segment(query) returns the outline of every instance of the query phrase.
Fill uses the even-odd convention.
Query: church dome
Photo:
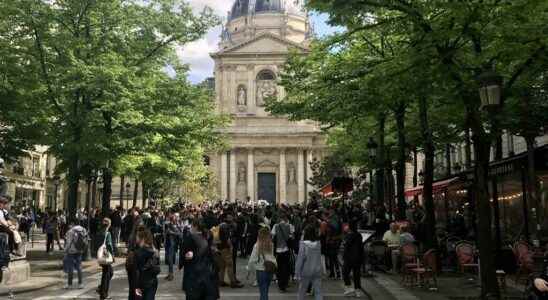
[[[306,12],[303,4],[304,0],[236,0],[233,5],[229,15],[229,20],[231,20],[244,16],[251,14],[268,13],[285,13],[297,15],[305,17],[306,16]]]

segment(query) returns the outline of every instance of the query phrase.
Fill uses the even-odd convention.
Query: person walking
[[[65,255],[63,259],[64,270],[68,275],[68,279],[67,284],[63,287],[66,289],[70,289],[73,284],[73,274],[75,269],[77,271],[78,281],[78,289],[83,289],[83,276],[81,267],[82,255],[87,248],[88,244],[88,234],[85,228],[77,224],[77,219],[69,219],[69,229],[66,234],[66,241],[67,247],[65,247]]]
[[[99,294],[101,300],[105,300],[110,299],[109,294],[110,283],[113,276],[113,269],[112,265],[107,263],[108,264],[100,264],[102,270],[101,281],[97,291]],[[114,248],[112,236],[109,230],[111,227],[111,220],[108,218],[104,218],[102,222],[102,228],[99,233],[97,237],[97,241],[104,241],[107,251],[112,254],[114,253]]]
[[[345,287],[344,296],[352,296],[361,297],[361,268],[364,256],[363,252],[362,235],[357,231],[358,221],[351,221],[349,225],[349,231],[344,238],[343,263],[343,276]],[[353,275],[353,279],[354,287],[351,286],[350,273]]]
[[[182,228],[180,225],[180,221],[177,214],[171,214],[168,222],[165,223],[166,243],[165,249],[168,266],[168,274],[166,278],[167,281],[172,281],[174,277],[174,265],[176,262],[177,253],[179,248],[180,239],[182,235]]]
[[[304,231],[303,239],[300,243],[298,255],[295,268],[295,274],[296,278],[299,282],[298,293],[298,300],[305,300],[307,290],[310,284],[312,284],[315,300],[319,300],[323,299],[321,288],[322,273],[321,256],[321,244],[318,235],[318,229],[315,227],[307,226]]]
[[[243,286],[236,278],[235,271],[233,267],[233,253],[232,236],[234,233],[234,228],[232,224],[233,220],[232,215],[226,215],[224,222],[219,225],[219,236],[220,242],[218,248],[220,252],[222,263],[220,267],[219,278],[221,286],[229,286],[224,280],[226,275],[228,276],[230,283],[230,288],[242,288]]]
[[[122,208],[119,206],[117,206],[115,211],[111,214],[111,221],[112,225],[110,230],[112,234],[112,241],[114,252],[112,253],[116,256],[119,256],[119,252],[118,247],[120,240],[122,224]],[[90,217],[89,215],[88,218]]]
[[[268,228],[263,227],[259,230],[257,243],[254,245],[248,264],[248,271],[255,270],[260,293],[260,300],[268,300],[269,288],[274,274],[271,270],[267,270],[267,264],[270,263],[275,265],[276,260],[273,254],[273,244],[271,240],[271,236]]]
[[[146,228],[143,223],[139,215],[139,213],[136,209],[132,209],[130,215],[126,216],[126,218],[130,218],[132,220],[130,224],[133,226],[131,232],[128,236],[127,241],[127,246],[128,252],[125,265],[126,270],[128,277],[128,285],[129,289],[128,294],[128,300],[132,300],[137,299],[136,291],[138,272],[136,266],[136,257],[135,255],[138,248],[137,237],[140,232],[146,230]]]
[[[138,247],[135,253],[135,260],[137,273],[135,294],[139,299],[146,300],[154,300],[155,298],[158,286],[158,281],[157,277],[160,272],[160,260],[158,252],[154,247],[154,241],[153,234],[147,229],[137,232],[136,242],[137,240]]]
[[[276,262],[279,267],[278,268],[277,272],[278,286],[281,293],[286,292],[289,282],[290,272],[290,254],[289,243],[292,238],[294,234],[294,228],[289,224],[287,215],[283,213],[280,217],[280,222],[274,225],[271,232],[276,246]]]
[[[196,218],[191,221],[191,229],[185,228],[179,261],[179,269],[184,268],[183,282],[182,285],[187,300],[216,300],[220,298],[219,287],[219,273],[217,263],[216,265],[213,250],[213,242],[212,237],[203,220]]]

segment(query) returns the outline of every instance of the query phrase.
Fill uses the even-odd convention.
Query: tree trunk
[[[91,203],[91,197],[92,191],[91,193],[92,186],[92,182],[89,178],[87,181],[86,202],[85,205],[86,212],[87,210],[89,214],[89,212]]]
[[[398,159],[396,168],[397,186],[397,205],[398,209],[397,220],[405,220],[405,212],[407,207],[405,197],[405,184],[406,176],[405,172],[406,160],[406,148],[405,125],[405,105],[401,105],[395,112],[397,129],[398,141]]]
[[[452,173],[451,153],[451,144],[446,144],[445,154],[446,166],[446,172],[445,176],[448,178],[451,177]]]
[[[472,137],[474,144],[475,166],[474,194],[475,198],[478,233],[477,239],[478,247],[480,253],[481,287],[481,293],[482,299],[487,299],[490,297],[495,297],[499,300],[500,294],[496,276],[495,259],[491,226],[491,207],[489,199],[488,179],[488,175],[490,156],[490,148],[491,144],[487,136],[484,131],[476,111],[472,110],[467,112],[472,118],[471,128],[473,133]]]
[[[125,186],[125,177],[126,176],[122,175],[120,177],[120,204],[119,204],[122,209],[124,208],[124,204]]]
[[[470,128],[466,128],[465,131],[465,168],[468,170],[472,168],[472,148],[471,143]]]
[[[91,206],[94,210],[97,206],[96,202],[97,192],[97,178],[94,178],[92,185],[92,202]]]
[[[142,208],[144,208],[146,207],[146,203],[149,195],[149,189],[148,184],[147,186],[143,180],[142,185]]]
[[[527,136],[525,138],[527,146],[527,188],[529,207],[535,212],[534,214],[535,220],[534,218],[535,225],[533,231],[537,240],[540,239],[539,232],[540,234],[540,226],[542,223],[542,210],[539,204],[538,190],[536,170],[535,165],[535,136]]]
[[[423,201],[426,215],[425,234],[425,243],[426,249],[433,249],[437,248],[437,242],[435,232],[436,221],[435,216],[435,210],[433,198],[434,161],[434,146],[431,128],[429,127],[428,114],[428,105],[426,97],[420,97],[419,102],[419,112],[420,124],[424,147],[425,163],[425,167],[423,171],[424,175],[423,194]]]
[[[138,189],[139,183],[138,179],[135,179],[134,182],[134,187],[133,198],[133,202],[132,207],[136,207],[137,205]]]
[[[76,217],[78,196],[79,184],[80,179],[79,158],[77,154],[72,156],[69,162],[69,166],[67,178],[68,182],[68,195],[66,204],[65,208],[67,212],[67,217],[69,220]]]
[[[380,205],[384,205],[385,195],[385,186],[384,181],[385,173],[384,175],[385,165],[385,161],[384,157],[386,149],[385,148],[385,127],[386,117],[384,114],[380,114],[378,118],[379,125],[378,132],[378,136],[379,146],[377,152],[377,164],[376,179],[375,177],[376,183],[376,191],[377,203]]]
[[[102,211],[103,214],[107,214],[109,212],[110,208],[110,204],[112,192],[112,170],[107,164],[107,167],[103,169],[103,191],[101,207]]]

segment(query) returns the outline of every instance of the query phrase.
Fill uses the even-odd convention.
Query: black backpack
[[[76,231],[75,234],[75,239],[74,244],[75,248],[79,253],[83,253],[86,251],[88,243],[87,236],[84,232]]]

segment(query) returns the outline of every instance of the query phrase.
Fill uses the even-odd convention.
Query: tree
[[[209,8],[195,16],[187,3],[173,0],[131,1],[116,0],[50,1],[23,0],[2,2],[0,10],[8,14],[2,14],[2,22],[11,22],[5,33],[11,38],[6,52],[19,54],[10,61],[10,68],[21,68],[28,65],[33,66],[25,74],[25,80],[11,90],[21,91],[25,86],[31,86],[27,93],[43,101],[39,107],[46,117],[46,129],[42,132],[52,152],[63,161],[61,168],[66,170],[69,187],[69,213],[74,216],[78,186],[83,164],[92,164],[102,169],[105,182],[103,209],[108,209],[106,201],[110,199],[110,185],[114,163],[119,158],[150,142],[142,140],[140,145],[131,133],[141,130],[156,130],[148,134],[157,138],[162,135],[169,136],[172,132],[157,123],[148,124],[144,116],[144,108],[150,108],[155,103],[149,96],[159,96],[157,90],[172,83],[163,70],[167,63],[175,63],[174,47],[197,39],[218,21]],[[200,133],[201,128],[190,128],[197,123],[189,121],[183,126],[185,130],[169,140],[183,139],[195,142],[195,129]],[[12,77],[8,80],[15,85],[17,77]],[[193,103],[186,98],[188,106],[192,107]],[[147,134],[135,134],[143,139]]]

